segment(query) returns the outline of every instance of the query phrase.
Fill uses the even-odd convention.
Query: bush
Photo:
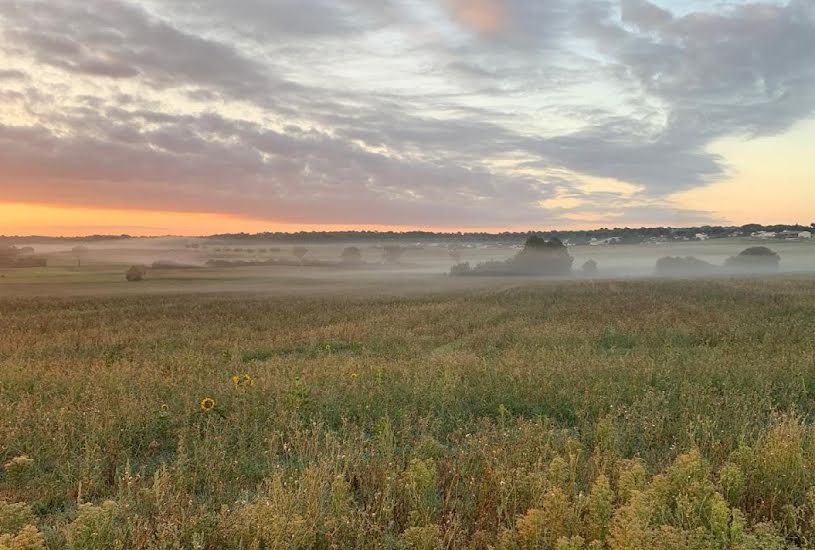
[[[469,268],[469,264],[460,264],[451,268],[451,275],[490,275],[499,276],[516,275],[539,276],[560,276],[569,275],[572,269],[573,259],[569,254],[566,246],[558,239],[547,240],[537,236],[531,236],[526,241],[523,249],[514,257],[503,262],[497,261],[485,262]]]
[[[451,259],[456,265],[460,264],[462,260],[462,256],[463,248],[460,244],[451,244],[448,248],[448,252]]]
[[[4,245],[0,245],[0,267],[4,267],[11,266],[16,262],[17,258],[20,253],[19,249],[13,246]]]
[[[126,280],[130,282],[138,282],[143,280],[146,275],[146,270],[141,266],[131,266],[127,271],[125,275]]]
[[[383,249],[383,260],[388,264],[399,264],[402,257],[406,251],[406,249],[400,246],[394,245],[386,245]]]
[[[590,259],[585,262],[582,266],[582,271],[584,275],[588,276],[592,276],[597,275],[599,271],[597,261]]]
[[[725,267],[732,270],[741,271],[777,271],[779,267],[781,259],[779,255],[769,248],[762,246],[757,246],[746,249],[736,256],[731,257],[726,260]]]
[[[347,247],[342,251],[341,256],[341,263],[348,265],[359,265],[363,263],[361,250],[357,247]]]
[[[698,258],[690,256],[688,257],[663,257],[658,260],[656,266],[656,274],[666,276],[679,276],[702,275],[710,274],[716,272],[716,266]]]

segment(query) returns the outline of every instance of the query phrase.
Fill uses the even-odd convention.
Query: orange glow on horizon
[[[426,227],[391,225],[353,224],[296,224],[254,219],[219,213],[200,213],[79,207],[30,203],[0,203],[0,235],[32,235],[73,237],[97,234],[101,235],[164,236],[170,235],[185,236],[205,236],[215,234],[244,232],[249,233],[274,232],[366,230],[379,231],[406,231],[419,230],[443,232],[496,232],[518,230],[524,231],[531,228],[485,227]]]

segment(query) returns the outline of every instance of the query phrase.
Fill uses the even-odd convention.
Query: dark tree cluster
[[[11,268],[20,268],[43,267],[47,267],[47,259],[33,256],[34,249],[30,247],[26,247],[18,248],[14,246],[4,245],[0,245],[0,267]]]
[[[737,255],[727,259],[722,267],[720,267],[695,257],[665,257],[658,259],[656,267],[656,274],[664,276],[692,276],[707,275],[717,273],[762,273],[778,271],[781,259],[779,255],[768,247],[758,246],[748,248]]]
[[[468,263],[456,265],[451,270],[451,275],[522,276],[565,276],[570,274],[572,270],[573,260],[566,247],[558,238],[546,239],[540,236],[534,235],[527,239],[522,250],[512,258],[505,261],[494,261],[482,263],[472,266]]]

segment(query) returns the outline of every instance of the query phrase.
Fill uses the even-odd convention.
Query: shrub
[[[409,548],[417,550],[441,550],[444,546],[439,527],[435,525],[420,527],[409,527],[402,535],[402,540],[407,544]]]
[[[584,275],[589,276],[593,276],[597,274],[599,270],[598,268],[598,264],[595,260],[591,259],[585,262],[582,266],[582,271]]]
[[[45,550],[46,548],[44,536],[37,528],[32,525],[26,525],[15,534],[5,533],[0,533],[0,549],[5,550]]]
[[[69,548],[89,550],[96,549],[123,549],[129,547],[129,530],[123,510],[116,502],[108,500],[98,506],[87,504],[80,505],[76,519],[69,525],[67,531]]]
[[[406,251],[406,249],[400,246],[396,245],[386,245],[383,249],[383,260],[388,264],[398,264]]]
[[[363,263],[361,250],[357,247],[347,247],[342,251],[341,256],[341,263],[348,265],[359,265]]]
[[[135,282],[142,281],[146,274],[146,270],[141,266],[132,266],[126,271],[125,276],[126,280],[130,282]]]
[[[457,265],[461,263],[463,249],[461,245],[457,244],[450,244],[448,250],[449,256],[453,262]]]
[[[557,239],[547,240],[537,236],[531,236],[526,241],[524,247],[516,256],[505,261],[495,261],[485,262],[472,267],[467,264],[460,264],[451,268],[451,275],[492,275],[496,276],[515,275],[540,276],[563,276],[571,273],[573,259],[570,255],[566,246]]]
[[[779,267],[781,259],[779,255],[767,247],[761,246],[746,249],[736,256],[728,258],[725,263],[725,267],[731,270],[740,271],[758,271],[762,272],[771,271],[777,271]]]
[[[680,276],[703,275],[714,273],[716,271],[716,267],[708,262],[699,259],[695,257],[690,256],[688,257],[663,257],[658,260],[656,266],[656,274],[666,276]]]

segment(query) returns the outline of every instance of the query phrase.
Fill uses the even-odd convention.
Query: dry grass
[[[815,400],[815,282],[804,280],[753,281],[569,283],[416,298],[294,299],[212,295],[0,300],[0,499],[0,547],[149,548],[764,548],[815,545]],[[211,411],[201,408],[205,397],[215,401]]]

